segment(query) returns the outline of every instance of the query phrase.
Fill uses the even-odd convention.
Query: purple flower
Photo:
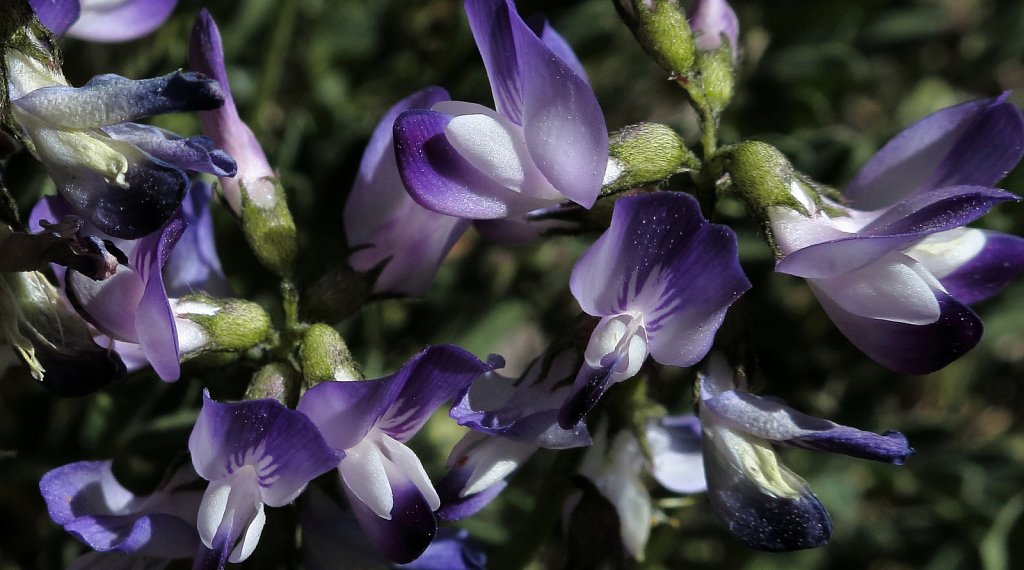
[[[133,40],[147,35],[159,27],[170,15],[178,0],[28,0],[42,24],[55,34],[64,35],[97,42],[116,42]]]
[[[189,186],[187,170],[230,171],[234,169],[231,159],[199,139],[178,139],[170,142],[161,130],[123,124],[142,118],[166,113],[217,108],[224,100],[216,82],[193,73],[176,72],[153,79],[131,80],[115,75],[96,76],[81,88],[70,87],[60,70],[10,47],[4,53],[13,117],[33,144],[37,155],[76,214],[90,222],[106,234],[123,239],[137,239],[152,233],[164,226],[180,205]]]
[[[895,137],[864,166],[844,192],[850,208],[819,197],[795,180],[791,186],[792,195],[810,215],[779,206],[768,209],[774,238],[782,256],[775,270],[805,278],[827,313],[852,343],[882,365],[903,373],[922,374],[938,370],[970,350],[981,339],[982,322],[967,305],[996,293],[1024,268],[1024,240],[1015,236],[961,227],[981,216],[999,202],[1018,199],[1014,194],[991,187],[1017,163],[1024,152],[1024,117],[1004,97],[969,102],[933,113]]]
[[[506,486],[506,481],[538,448],[561,449],[590,445],[591,441],[586,425],[581,423],[566,431],[557,424],[557,414],[570,389],[570,382],[579,367],[581,356],[578,350],[570,348],[546,353],[535,359],[518,379],[511,379],[492,371],[480,376],[457,398],[450,411],[450,416],[461,425],[473,429],[452,448],[448,461],[450,472],[439,482],[438,491],[443,503],[437,515],[444,520],[457,520],[470,516],[490,502]]]
[[[703,430],[703,458],[710,502],[717,517],[733,535],[752,548],[771,551],[785,551],[817,547],[826,543],[831,535],[831,518],[805,481],[781,463],[772,446],[777,444],[842,454],[900,465],[912,452],[904,436],[897,432],[887,432],[880,435],[844,426],[797,412],[777,399],[755,396],[734,385],[733,374],[723,357],[713,356],[706,372],[700,376],[700,419]]]
[[[426,294],[442,261],[455,242],[468,226],[467,220],[430,211],[417,204],[406,191],[399,174],[393,143],[393,129],[396,118],[403,112],[412,109],[426,109],[436,103],[450,99],[442,88],[430,87],[417,92],[392,106],[377,125],[362,158],[358,176],[347,201],[344,212],[344,227],[348,244],[353,249],[348,259],[353,268],[368,273],[380,264],[385,264],[373,287],[374,293],[419,296]]]
[[[594,330],[584,356],[584,364],[574,382],[572,393],[560,411],[559,424],[566,428],[576,425],[611,385],[636,375],[649,353],[662,365],[691,366],[705,356],[729,306],[751,286],[738,263],[735,234],[727,227],[706,222],[695,199],[685,194],[663,192],[622,198],[616,204],[610,227],[575,265],[569,286],[585,313],[602,318]]]
[[[195,524],[202,493],[193,486],[200,479],[189,465],[180,468],[148,496],[140,497],[121,486],[112,473],[110,461],[87,461],[66,465],[48,472],[40,479],[40,490],[47,505],[50,517],[67,531],[98,552],[115,552],[163,559],[188,558],[195,554],[199,541]]]
[[[203,132],[234,158],[238,165],[237,174],[221,175],[220,180],[224,197],[235,214],[241,217],[243,200],[242,193],[257,207],[266,210],[273,208],[277,199],[276,177],[261,146],[250,128],[241,120],[231,94],[224,63],[224,55],[219,29],[207,10],[203,9],[198,16],[192,31],[189,49],[189,67],[215,79],[224,95],[224,104],[215,110],[200,112],[199,116]]]
[[[689,12],[689,21],[697,49],[704,51],[712,51],[718,49],[724,40],[729,45],[734,63],[738,56],[739,21],[734,11],[726,0],[695,0]]]
[[[165,265],[163,273],[168,294],[174,297],[180,297],[193,292],[205,292],[217,297],[231,296],[232,290],[223,272],[215,244],[211,211],[209,207],[212,196],[212,187],[208,184],[199,181],[194,182],[182,205],[182,216],[187,226]]]
[[[234,403],[218,403],[204,391],[204,404],[189,439],[189,449],[196,472],[210,483],[203,496],[198,515],[199,536],[208,551],[202,555],[208,560],[217,560],[221,567],[225,561],[238,562],[246,559],[257,545],[265,520],[264,506],[281,507],[293,501],[303,490],[309,481],[337,465],[338,457],[325,442],[319,431],[306,416],[272,399],[257,400]]]
[[[75,271],[58,272],[63,279],[67,298],[78,313],[104,335],[112,339],[136,344],[161,378],[168,381],[176,380],[180,373],[178,338],[174,319],[161,271],[186,226],[184,219],[178,214],[159,231],[141,239],[132,241],[112,240],[127,256],[113,276],[102,281],[96,281]],[[66,212],[67,204],[58,197],[46,197],[41,200],[33,210],[30,224],[37,228],[41,220],[59,219]]]
[[[389,559],[402,563],[412,561],[422,553],[436,533],[436,523],[433,512],[440,506],[440,500],[419,459],[405,444],[422,426],[437,407],[466,388],[472,380],[489,369],[487,365],[458,347],[443,345],[426,349],[408,361],[398,373],[381,379],[361,381],[329,381],[313,386],[302,397],[297,408],[318,426],[328,442],[343,458],[337,466],[349,502],[360,524],[378,550]]]
[[[395,149],[402,180],[412,197],[423,206],[440,214],[476,219],[512,218],[568,199],[589,208],[594,204],[602,184],[608,160],[608,137],[602,112],[580,66],[567,43],[542,20],[529,27],[516,12],[512,0],[466,0],[465,8],[490,81],[497,111],[473,103],[440,101],[429,110],[411,110],[400,115],[394,127]]]

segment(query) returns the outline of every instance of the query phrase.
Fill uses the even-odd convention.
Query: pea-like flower
[[[440,499],[418,457],[405,443],[421,428],[436,408],[465,389],[473,379],[489,370],[489,366],[458,347],[443,345],[428,348],[412,358],[396,374],[375,380],[327,381],[310,388],[302,397],[297,408],[317,425],[330,446],[343,456],[337,466],[345,492],[357,520],[378,550],[389,559],[403,563],[416,559],[430,543],[436,533],[437,525],[433,512],[440,506]]]
[[[430,110],[414,110],[403,113],[395,123],[395,150],[402,179],[413,198],[426,208],[442,214],[475,219],[494,219],[518,216],[543,207],[570,200],[588,208],[594,204],[603,181],[608,161],[608,137],[602,112],[578,61],[566,42],[541,19],[531,28],[518,14],[511,0],[466,0],[465,5],[473,35],[480,50],[492,88],[496,111],[473,103],[446,101],[435,103]]]
[[[768,209],[774,240],[782,257],[775,270],[805,278],[827,313],[851,342],[879,363],[902,373],[922,374],[938,370],[970,350],[982,337],[982,321],[967,305],[984,299],[1004,288],[1024,267],[1024,239],[1002,233],[963,227],[999,203],[1019,199],[1013,194],[993,187],[1024,155],[1024,117],[1005,97],[968,102],[936,112],[896,136],[866,164],[846,188],[842,205],[819,195],[795,178],[789,188],[796,206],[775,206]]]
[[[702,216],[696,200],[685,194],[662,192],[620,199],[616,204],[610,227],[578,261],[571,274],[570,289],[585,313],[600,318],[584,354],[584,364],[574,382],[572,393],[560,410],[559,423],[565,429],[578,423],[611,385],[635,376],[650,353],[661,364],[685,367],[694,365],[707,353],[730,305],[751,286],[738,262],[735,234],[726,226],[710,223]]]
[[[804,480],[782,464],[772,445],[782,445],[835,453],[899,465],[913,453],[902,433],[891,431],[880,435],[837,424],[798,412],[777,399],[753,395],[737,384],[732,371],[724,358],[713,354],[705,373],[700,375],[700,419],[703,435],[703,460],[709,498],[715,515],[734,536],[752,548],[771,551],[784,551],[812,548],[825,544],[831,536],[832,524],[828,513]]]

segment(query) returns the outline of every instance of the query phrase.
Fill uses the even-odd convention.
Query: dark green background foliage
[[[714,216],[739,232],[744,267],[755,286],[733,310],[742,316],[747,347],[757,358],[753,373],[755,390],[783,397],[803,411],[869,430],[903,430],[918,451],[903,468],[795,450],[782,452],[790,467],[807,478],[835,519],[832,544],[813,551],[779,555],[750,552],[728,537],[713,519],[703,495],[684,500],[653,490],[664,515],[652,535],[644,568],[1011,568],[1024,566],[1024,425],[1024,391],[1024,282],[978,307],[986,321],[986,336],[975,350],[944,370],[926,377],[904,377],[884,370],[854,349],[831,324],[800,279],[773,274],[770,253],[739,205],[726,201]],[[741,20],[743,57],[736,99],[723,118],[723,141],[760,138],[785,150],[798,168],[826,183],[841,186],[891,135],[930,112],[953,103],[1013,89],[1012,101],[1024,105],[1024,4],[1016,0],[920,0],[912,2],[792,0],[735,4]],[[490,104],[489,88],[458,0],[223,0],[207,4],[223,31],[235,99],[281,174],[301,235],[300,271],[304,285],[345,257],[340,215],[365,142],[384,109],[413,90],[436,83],[448,88],[453,98]],[[204,384],[219,398],[239,397],[252,367],[188,367],[181,382],[165,385],[149,372],[131,376],[88,398],[59,401],[35,385],[20,365],[6,369],[0,388],[0,568],[59,568],[82,548],[48,519],[36,486],[41,473],[72,460],[115,458],[115,471],[136,491],[153,487],[169,461],[182,457]],[[594,236],[556,238],[536,247],[510,249],[486,243],[471,233],[456,247],[425,301],[381,301],[338,326],[370,377],[391,371],[426,343],[457,342],[480,356],[497,351],[519,369],[579,314],[566,286],[571,265]],[[613,130],[643,120],[667,123],[697,142],[697,122],[680,92],[642,52],[607,0],[519,2],[523,15],[543,9],[580,54]],[[464,525],[486,544],[496,567],[542,544],[535,566],[559,566],[566,559],[559,528],[524,528],[546,481],[561,473],[552,453],[540,453],[496,502]],[[106,71],[138,78],[184,66],[188,33],[200,2],[183,0],[171,20],[153,36],[125,45],[104,46],[65,41],[66,73],[74,85]],[[217,238],[226,270],[240,295],[277,308],[275,280],[259,268],[230,217],[217,211]],[[439,417],[414,441],[432,475],[441,476],[445,454],[461,432]],[[25,210],[49,183],[36,163],[23,155],[11,161],[6,180]],[[651,370],[652,392],[674,413],[690,409],[691,373]],[[985,227],[1024,234],[1024,207],[1003,204],[981,222]],[[294,554],[266,537],[251,567],[294,566]],[[199,132],[192,116],[170,116],[155,121],[184,134]],[[1024,170],[1018,169],[1002,186],[1024,194]],[[270,517],[285,527],[293,514],[282,508]],[[594,534],[594,545],[611,539]]]

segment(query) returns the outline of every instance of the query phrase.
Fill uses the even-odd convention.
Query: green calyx
[[[674,0],[654,0],[652,8],[648,8],[643,1],[634,1],[634,7],[636,18],[634,33],[642,47],[650,54],[657,63],[674,77],[679,77],[689,75],[695,59],[695,48],[692,34],[685,14]]]
[[[323,382],[336,380],[341,381],[362,380],[364,377],[342,337],[333,327],[322,323],[317,323],[310,326],[303,337],[299,352],[304,390]]]
[[[271,329],[271,320],[265,310],[257,303],[238,299],[218,299],[202,294],[193,294],[180,299],[177,317],[186,319],[200,326],[207,337],[207,343],[197,349],[193,354],[209,352],[237,352],[246,351],[258,345],[267,339]]]
[[[244,184],[241,184],[242,214],[242,225],[248,244],[263,265],[280,277],[287,278],[291,276],[298,250],[296,228],[288,206],[284,189],[276,177],[267,177],[275,189],[275,198],[273,207],[264,209],[255,205],[249,197]]]
[[[618,171],[617,175],[606,183],[602,190],[602,194],[608,194],[621,190],[660,182],[679,172],[699,169],[699,160],[685,145],[681,137],[669,127],[655,123],[641,123],[623,128],[609,136],[609,172]]]
[[[792,184],[798,176],[788,159],[777,149],[771,145],[760,141],[747,141],[721,149],[715,158],[722,162],[723,169],[730,175],[732,191],[743,199],[751,213],[763,221],[768,218],[768,209],[772,207],[783,207],[797,211],[806,216],[812,215],[793,195],[791,190]]]
[[[715,50],[704,52],[699,52],[697,56],[697,68],[700,72],[700,86],[703,91],[704,101],[714,117],[718,117],[728,105],[733,95],[735,80],[735,73],[731,50],[727,42],[723,41],[722,45]]]

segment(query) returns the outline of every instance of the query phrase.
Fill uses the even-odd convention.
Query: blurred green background
[[[741,568],[998,569],[1024,567],[1024,393],[1024,282],[978,307],[987,325],[982,344],[958,362],[928,377],[905,377],[885,370],[856,351],[832,325],[801,280],[771,273],[771,255],[754,225],[727,201],[714,216],[739,232],[744,267],[755,286],[735,309],[745,316],[749,346],[759,357],[753,376],[756,390],[779,396],[805,412],[866,429],[903,431],[918,452],[902,468],[796,450],[782,452],[789,467],[806,477],[834,518],[835,534],[829,546],[812,551],[772,555],[748,551],[719,529],[702,495],[681,503],[651,485],[665,515],[653,531],[644,568]],[[365,143],[377,120],[392,103],[424,85],[444,85],[455,99],[491,104],[489,87],[458,0],[257,0],[181,1],[173,17],[156,34],[128,44],[98,45],[65,40],[66,75],[76,86],[97,73],[113,72],[139,79],[183,66],[191,22],[202,5],[208,7],[222,28],[234,98],[280,172],[301,234],[301,276],[305,285],[345,257],[340,215]],[[1011,100],[1024,105],[1024,4],[1018,0],[788,1],[734,3],[741,20],[742,61],[736,99],[723,118],[723,141],[759,138],[783,149],[799,169],[828,184],[840,186],[892,135],[936,108],[1013,89]],[[82,547],[49,520],[36,486],[41,473],[70,461],[111,458],[128,485],[141,492],[155,484],[169,460],[183,453],[204,383],[224,397],[240,394],[251,367],[229,374],[192,365],[176,384],[164,384],[151,374],[135,374],[86,399],[57,400],[37,386],[16,363],[0,379],[0,568],[58,568],[74,557]],[[519,370],[579,314],[566,286],[571,265],[594,237],[558,237],[538,246],[512,249],[490,244],[469,233],[457,246],[426,300],[379,302],[338,326],[370,378],[391,372],[426,343],[456,342],[481,356],[497,351]],[[680,92],[642,52],[607,0],[518,2],[522,15],[543,10],[579,53],[612,129],[644,120],[670,124],[696,144],[697,121]],[[499,499],[465,525],[486,545],[494,563],[501,561],[550,473],[552,455],[541,453]],[[217,210],[217,236],[224,266],[238,293],[277,311],[276,282],[259,268],[230,217]],[[440,417],[415,440],[431,474],[438,477],[459,429]],[[25,154],[11,160],[5,178],[25,210],[49,183],[37,164]],[[651,389],[675,412],[687,411],[691,377],[685,372],[665,371]],[[984,227],[1024,234],[1024,209],[1009,203],[983,218]],[[293,566],[294,559],[267,541],[252,559],[252,567]],[[557,568],[562,562],[557,531],[533,565]],[[199,133],[194,117],[181,115],[154,121],[183,134]],[[1017,169],[1002,186],[1024,195],[1024,169]],[[4,350],[0,370],[13,358]]]

